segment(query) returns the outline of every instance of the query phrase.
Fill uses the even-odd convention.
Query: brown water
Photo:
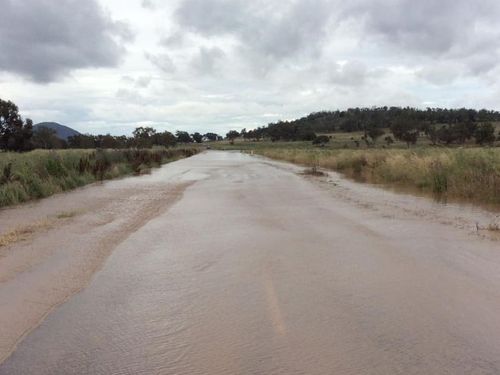
[[[191,184],[177,201],[121,241],[87,288],[51,313],[43,323],[27,337],[0,368],[0,374],[416,374],[500,374],[500,242],[479,237],[468,227],[477,220],[491,220],[483,211],[466,211],[458,206],[438,206],[422,198],[399,195],[341,180],[335,174],[322,183],[299,176],[296,168],[236,153],[209,152],[161,169],[151,176],[115,182],[113,186],[157,184],[183,169]]]

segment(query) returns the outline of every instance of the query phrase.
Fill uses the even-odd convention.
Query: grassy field
[[[132,150],[61,150],[55,151],[37,150],[26,153],[0,153],[0,207],[6,206],[49,196],[56,193],[72,189],[101,180],[110,179],[125,175],[145,173],[152,168],[168,162],[193,155],[199,151],[193,148],[175,148],[173,149]]]
[[[500,208],[500,148],[444,148],[422,147],[410,149],[323,149],[300,143],[279,144],[272,146],[262,143],[258,146],[247,145],[245,149],[270,158],[286,161],[309,167],[318,167],[337,171],[355,180],[397,187],[415,189],[422,193],[431,195],[438,199],[453,200],[487,205],[496,209]]]
[[[433,146],[427,138],[421,137],[416,146],[407,147],[405,143],[397,141],[389,145],[382,136],[375,144],[367,144],[362,138],[363,132],[327,134],[331,137],[329,143],[322,147],[314,146],[308,141],[291,142],[249,141],[238,139],[232,145],[228,140],[212,144],[213,149],[248,151],[275,159],[286,161],[309,167],[318,167],[338,171],[348,177],[361,181],[412,190],[444,200],[453,200],[488,205],[496,210],[500,208],[500,141],[496,141],[493,147],[480,147],[471,143],[465,146]],[[387,129],[386,134],[391,135]],[[499,129],[500,124],[495,124]]]

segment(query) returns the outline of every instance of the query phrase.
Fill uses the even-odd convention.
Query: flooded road
[[[354,184],[335,175],[322,182],[299,175],[300,168],[238,153],[213,151],[168,165],[148,176],[114,182],[89,190],[94,194],[131,188],[155,194],[154,208],[166,199],[170,202],[157,210],[144,210],[127,195],[111,210],[121,217],[147,211],[142,220],[128,226],[127,234],[108,246],[113,250],[87,287],[51,312],[18,346],[0,367],[0,374],[370,374],[500,374],[500,242],[480,236],[471,229],[476,220],[490,220],[488,213],[451,206],[437,206],[429,201]],[[0,318],[8,308],[9,300],[23,288],[19,280],[13,288],[0,285]],[[65,240],[78,239],[77,220],[65,224]],[[163,190],[176,193],[174,197],[161,195]]]

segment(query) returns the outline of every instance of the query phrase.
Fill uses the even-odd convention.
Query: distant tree
[[[479,125],[476,130],[474,134],[475,139],[477,143],[481,145],[494,143],[495,139],[495,127],[490,123],[484,123],[480,125]]]
[[[390,128],[392,133],[393,133],[394,137],[406,143],[409,148],[411,144],[415,144],[417,142],[419,133],[418,124],[415,120],[404,118],[400,118],[392,124]]]
[[[192,143],[193,141],[193,140],[189,134],[188,132],[182,131],[177,131],[176,134],[177,141],[180,143]]]
[[[151,148],[154,143],[154,137],[155,137],[157,133],[155,129],[151,127],[138,127],[133,131],[133,135],[135,146],[139,148]]]
[[[371,125],[365,131],[365,135],[366,135],[371,138],[374,143],[375,143],[377,139],[385,134],[385,132],[381,129],[373,125]]]
[[[226,137],[229,141],[230,139],[231,144],[233,144],[235,139],[239,137],[240,136],[239,132],[235,130],[230,130],[226,135]]]
[[[43,126],[38,128],[37,128],[32,137],[32,144],[34,148],[47,149],[53,149],[64,148],[65,145],[67,145],[66,142],[57,137],[55,130]]]
[[[95,136],[88,134],[77,134],[79,135],[72,136],[68,138],[68,146],[69,148],[80,149],[87,149],[99,147],[97,144]]]
[[[152,142],[156,145],[167,147],[175,146],[177,142],[177,139],[175,135],[168,131],[163,131],[165,132],[157,133],[154,137],[154,142]]]
[[[202,143],[203,139],[203,136],[198,132],[196,132],[192,134],[192,138],[194,141],[194,142],[198,143]]]
[[[313,145],[324,146],[328,143],[330,142],[330,138],[328,136],[324,135],[319,135],[321,136],[317,136],[312,142]]]
[[[26,151],[32,149],[31,139],[33,134],[33,123],[29,118],[24,122],[18,111],[18,107],[13,102],[0,100],[0,149],[15,151]]]
[[[394,138],[406,142],[408,146],[416,142],[421,134],[425,134],[434,143],[446,143],[438,138],[438,131],[445,123],[450,129],[449,134],[441,134],[449,143],[464,143],[474,135],[477,123],[500,121],[500,112],[496,111],[482,110],[478,111],[464,108],[454,109],[428,108],[424,110],[410,107],[372,107],[370,108],[351,108],[344,110],[316,112],[292,121],[281,121],[248,131],[242,136],[246,139],[258,140],[266,137],[272,141],[284,141],[313,140],[316,133],[330,133],[341,130],[345,132],[366,131],[366,136],[363,141],[371,143],[381,136],[379,132],[388,127],[395,130]],[[372,137],[367,133],[370,129]]]
[[[133,136],[136,138],[151,138],[157,133],[155,129],[151,127],[137,127],[133,132]]]
[[[265,128],[261,127],[258,128],[253,130],[246,131],[248,132],[245,134],[245,138],[249,140],[253,140],[258,141],[264,136]]]
[[[384,137],[384,141],[386,142],[387,146],[389,146],[393,144],[394,143],[394,139],[389,135],[388,135]]]
[[[450,125],[444,125],[439,128],[436,132],[436,137],[439,143],[443,143],[447,145],[448,145],[454,142],[455,138],[455,136],[452,130]]]
[[[203,136],[210,141],[216,141],[221,139],[222,137],[215,133],[208,132]]]
[[[462,144],[473,137],[477,129],[477,124],[471,121],[466,121],[468,122],[460,122],[454,125],[453,127],[454,137],[458,143]]]
[[[119,137],[115,137],[109,134],[109,133],[107,134],[94,136],[94,143],[96,147],[96,148],[111,149],[117,149],[126,147],[126,144],[123,144],[122,141],[123,138]],[[141,147],[145,147],[147,146],[143,146]]]

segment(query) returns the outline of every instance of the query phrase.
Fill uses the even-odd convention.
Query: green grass
[[[406,188],[411,188],[440,199],[456,200],[493,206],[500,209],[500,148],[441,148],[423,147],[411,149],[391,149],[339,150],[310,148],[300,146],[291,148],[290,142],[287,147],[256,147],[251,150],[255,153],[278,160],[282,160],[310,167],[318,167],[338,171],[351,178],[362,181]]]
[[[96,181],[110,179],[126,175],[144,173],[165,163],[195,154],[197,150],[193,148],[176,148],[172,149],[132,150],[60,150],[56,151],[38,150],[26,153],[0,153],[0,207],[16,204],[49,196],[56,193],[73,189]]]

